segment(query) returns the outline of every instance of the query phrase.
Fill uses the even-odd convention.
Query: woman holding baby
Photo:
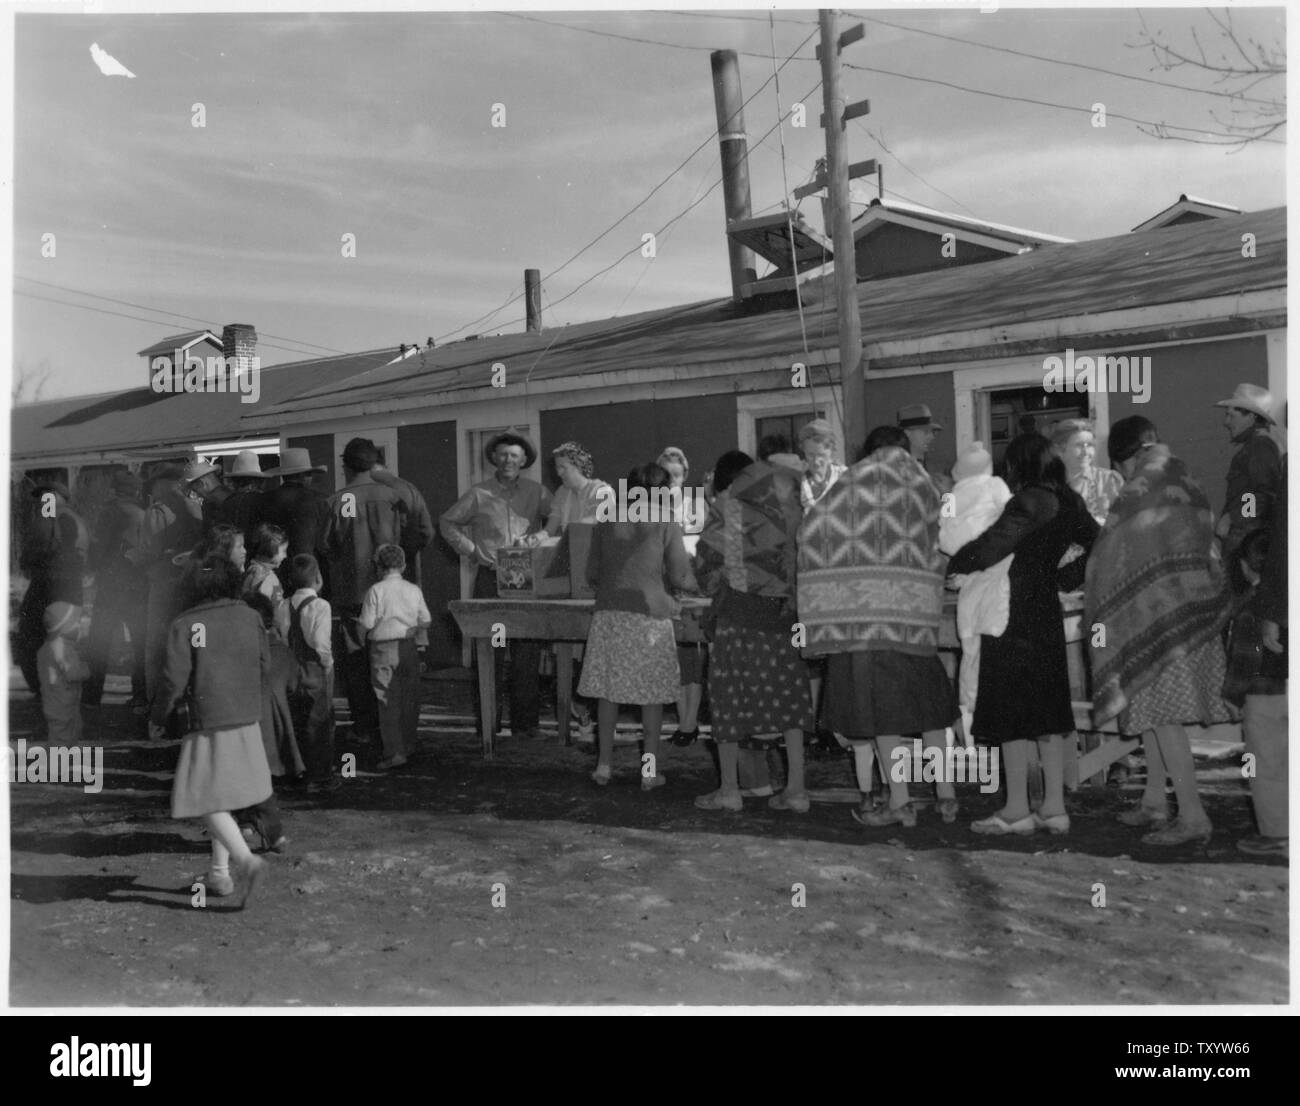
[[[1039,828],[1062,834],[1070,828],[1064,805],[1064,739],[1074,728],[1064,629],[1057,591],[1080,587],[1086,558],[1100,528],[1081,496],[1068,485],[1065,467],[1049,440],[1035,433],[1020,435],[1009,444],[1004,458],[1005,480],[1012,495],[994,524],[955,553],[947,568],[951,576],[986,570],[1011,557],[1006,573],[1010,592],[1003,634],[981,636],[977,696],[971,733],[979,743],[1000,745],[1006,804],[990,817],[971,824],[976,833],[1029,835]],[[1039,810],[1031,812],[1028,791],[1031,743],[1036,743],[1045,778],[1045,795]],[[1073,544],[1085,552],[1060,569],[1062,558]]]

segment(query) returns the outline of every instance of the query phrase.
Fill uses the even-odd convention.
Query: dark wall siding
[[[1128,355],[1152,357],[1150,401],[1135,404],[1131,394],[1110,394],[1109,403],[1111,422],[1135,414],[1151,419],[1174,454],[1184,460],[1207,493],[1216,512],[1222,507],[1226,488],[1226,474],[1234,449],[1223,426],[1223,410],[1213,404],[1231,396],[1238,382],[1268,387],[1267,340],[1262,337],[1159,348]],[[1098,463],[1109,464],[1103,455]]]
[[[446,421],[398,427],[398,475],[414,484],[423,495],[436,526],[438,517],[458,499],[456,422]],[[459,638],[453,620],[447,611],[447,603],[460,598],[459,559],[440,537],[436,535],[421,556],[422,588],[434,622],[429,637],[430,663],[442,667],[460,664]]]
[[[676,446],[684,452],[691,466],[690,483],[699,485],[719,454],[737,447],[735,394],[728,393],[681,399],[646,400],[543,411],[541,417],[541,450],[547,458],[551,449],[568,440],[579,441],[593,456],[596,476],[615,484],[634,466],[655,460],[665,446]],[[549,461],[542,467],[546,484],[554,490],[557,481]]]
[[[882,424],[895,424],[898,409],[908,404],[923,403],[928,406],[934,419],[945,428],[938,432],[926,462],[927,469],[933,473],[947,473],[956,459],[955,434],[955,409],[952,372],[947,372],[891,378],[884,376],[873,376],[868,365],[866,388],[867,424],[868,431]],[[855,459],[862,442],[846,443],[846,461]]]

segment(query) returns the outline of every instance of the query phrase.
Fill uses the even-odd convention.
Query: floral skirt
[[[681,679],[672,621],[636,613],[613,610],[598,610],[593,613],[578,690],[580,695],[630,705],[673,703],[679,692]]]
[[[237,811],[265,801],[272,796],[272,786],[259,722],[226,729],[194,731],[184,736],[175,773],[171,799],[172,818],[191,818],[213,813]]]
[[[712,714],[712,738],[719,742],[733,742],[753,735],[782,733],[794,729],[809,729],[813,724],[806,667],[787,630],[773,631],[739,626],[719,620],[710,654],[709,692]]]

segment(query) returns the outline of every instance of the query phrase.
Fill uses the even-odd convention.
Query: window
[[[797,434],[802,428],[814,419],[825,418],[824,412],[805,409],[796,413],[767,415],[755,419],[755,441],[756,445],[769,435],[778,434],[785,436],[790,443],[793,452],[799,452]]]

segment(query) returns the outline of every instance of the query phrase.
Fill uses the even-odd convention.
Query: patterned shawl
[[[1205,494],[1181,461],[1171,455],[1166,445],[1158,444],[1143,449],[1138,470],[1112,503],[1109,515],[1087,561],[1085,622],[1091,645],[1094,721],[1098,726],[1119,715],[1135,692],[1149,685],[1170,661],[1190,654],[1220,633],[1229,614],[1229,592],[1221,561],[1213,551],[1213,513]]]
[[[696,574],[703,590],[715,594],[723,582],[735,591],[773,598],[793,598],[795,593],[796,541],[802,514],[800,503],[800,475],[788,469],[763,462],[754,462],[739,473],[728,490],[717,498],[701,531],[696,551]]]
[[[938,491],[922,467],[901,447],[880,449],[847,470],[805,517],[799,536],[798,612],[807,630],[806,655],[869,650],[888,650],[925,656],[936,654],[942,603],[941,557],[937,543],[940,502]]]

